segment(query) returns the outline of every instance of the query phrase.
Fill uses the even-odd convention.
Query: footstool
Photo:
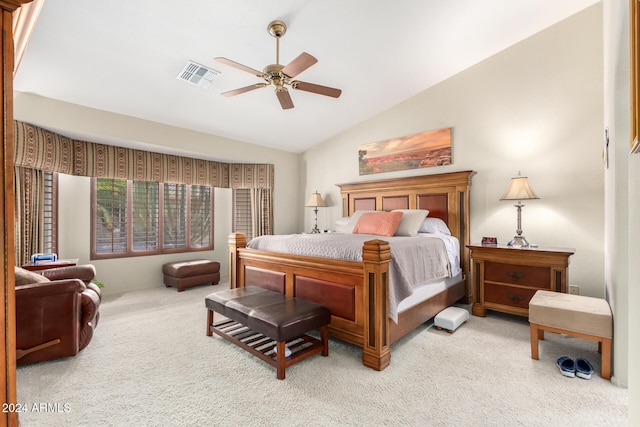
[[[436,315],[434,319],[434,326],[439,330],[443,329],[450,333],[452,333],[461,325],[469,319],[469,312],[463,308],[451,306],[451,307],[446,308]]]
[[[167,263],[163,265],[164,283],[166,287],[176,287],[180,293],[186,288],[210,283],[214,285],[220,281],[220,263],[216,261],[200,259],[202,260],[194,260],[174,262]]]
[[[249,286],[212,293],[204,299],[207,310],[207,337],[215,333],[277,368],[277,378],[281,380],[285,379],[285,371],[287,367],[318,353],[328,357],[328,326],[332,316],[328,309],[318,304],[298,298],[286,296],[280,293],[253,286]],[[214,324],[214,312],[221,314],[227,318]],[[320,340],[307,334],[310,330],[319,330]]]
[[[531,354],[532,359],[538,360],[538,340],[543,340],[545,331],[553,332],[596,341],[598,342],[598,350],[601,354],[601,378],[610,380],[611,372],[611,347],[613,331],[613,324],[611,310],[607,301],[603,299],[555,292],[538,290],[529,302],[529,311]]]

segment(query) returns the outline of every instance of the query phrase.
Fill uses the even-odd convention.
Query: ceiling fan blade
[[[305,52],[303,52],[280,71],[288,77],[294,77],[307,69],[319,61],[316,58],[309,54]]]
[[[263,72],[257,70],[228,59],[223,57],[216,57],[215,60],[220,63],[233,67],[259,77],[262,77],[263,73]]]
[[[255,84],[248,86],[225,92],[220,94],[226,97],[230,97],[244,93],[250,91],[268,86],[268,84],[264,83],[257,83],[259,84]]]
[[[293,81],[292,84],[292,88],[295,89],[327,96],[337,98],[341,96],[341,90],[339,89],[329,87],[306,82],[298,81]]]
[[[288,91],[286,88],[281,88],[283,89],[276,90],[276,94],[279,101],[281,105],[282,109],[290,109],[294,107],[292,100]]]

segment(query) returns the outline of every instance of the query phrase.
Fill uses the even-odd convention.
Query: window
[[[241,232],[245,234],[248,241],[253,237],[252,228],[251,199],[250,189],[233,189],[233,207],[234,211],[233,216],[233,223],[232,227],[234,232]]]
[[[273,226],[273,213],[272,192],[268,189],[233,189],[233,214],[232,231],[244,233],[249,241],[258,236],[272,234]]]
[[[58,195],[57,191],[58,183],[58,174],[51,172],[44,172],[44,202],[43,239],[43,244],[42,253],[57,253],[57,227],[58,205]]]
[[[132,213],[133,211],[133,249],[139,251],[153,251],[158,249],[159,235],[159,204],[158,183],[140,181],[138,182],[133,182]]]
[[[137,256],[213,249],[213,230],[212,226],[213,204],[213,195],[211,187],[114,179],[92,178],[92,259]]]

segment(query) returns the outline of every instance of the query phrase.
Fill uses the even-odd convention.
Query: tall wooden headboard
[[[469,252],[466,247],[470,242],[469,205],[471,180],[476,171],[463,171],[439,174],[341,184],[336,184],[341,188],[342,204],[342,216],[350,216],[357,210],[373,210],[388,211],[396,209],[426,209],[430,210],[429,217],[439,218],[446,222],[453,235],[458,238],[460,243],[462,270],[466,274],[470,268]]]

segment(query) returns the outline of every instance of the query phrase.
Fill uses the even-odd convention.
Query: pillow
[[[49,279],[37,273],[29,271],[19,267],[15,267],[15,286],[20,286],[28,284],[38,283],[45,282],[49,282]]]
[[[346,226],[344,226],[343,231],[339,231],[343,233],[351,234],[358,221],[359,220],[361,215],[365,213],[375,213],[379,211],[371,210],[357,210],[359,211],[355,211],[351,217],[347,217],[349,218],[349,220]],[[338,231],[338,229],[335,230]]]
[[[429,211],[428,210],[412,209],[398,209],[391,212],[402,212],[403,214],[402,218],[398,227],[395,233],[396,236],[416,236],[421,225],[423,221],[428,215]]]
[[[343,217],[334,221],[334,224],[337,225],[347,225],[350,219],[350,217]]]
[[[423,220],[418,232],[423,233],[439,233],[449,235],[451,235],[451,233],[444,221],[438,218],[430,218],[428,217]]]
[[[350,233],[350,231],[346,231],[350,218],[351,217],[343,217],[334,221],[334,230],[339,233]]]
[[[360,217],[356,225],[353,230],[353,234],[372,234],[384,236],[393,236],[397,229],[403,215],[402,212],[379,212],[375,213],[363,213]]]

